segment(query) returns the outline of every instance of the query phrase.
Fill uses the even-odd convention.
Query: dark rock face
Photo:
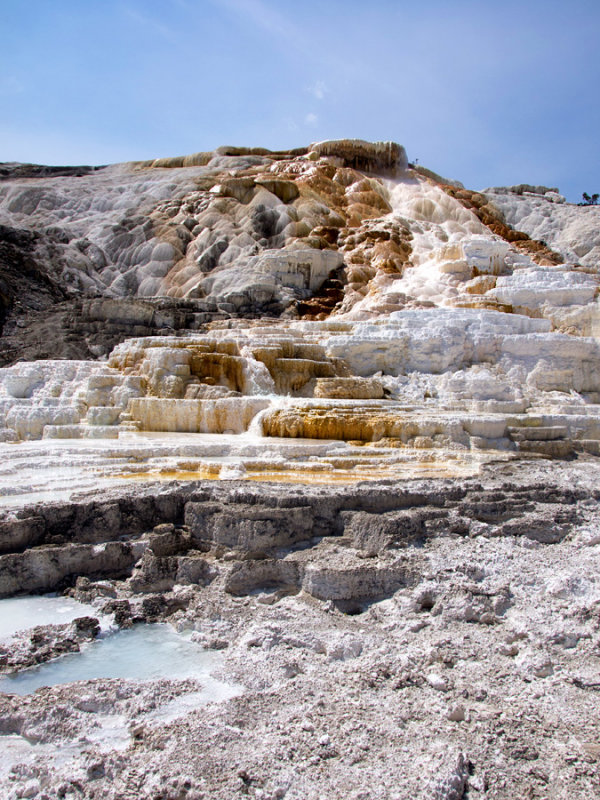
[[[2,563],[4,593],[12,595],[24,592],[46,592],[60,589],[80,575],[92,574],[98,577],[119,577],[127,575],[136,561],[135,555],[131,546],[122,542],[107,542],[101,545],[72,545],[61,547],[54,546],[26,551],[23,555],[6,555],[1,557]]]
[[[222,546],[250,554],[270,551],[274,548],[289,547],[312,538],[314,524],[310,507],[307,514],[307,507],[298,507],[270,508],[261,504],[257,506],[233,503],[224,507],[220,504],[188,502],[186,506],[185,519],[193,538],[201,544]]]
[[[37,283],[31,280],[27,286],[15,282],[14,258],[6,274],[6,281],[2,277],[2,245],[0,241],[0,316],[0,324],[7,319],[0,345],[0,366],[11,364],[16,360],[33,360],[51,357],[78,360],[90,360],[109,354],[114,347],[125,339],[138,336],[177,335],[189,330],[201,330],[206,323],[227,317],[215,305],[201,300],[178,300],[167,298],[93,298],[74,297],[65,301],[65,294],[41,271]],[[36,275],[36,263],[32,256],[30,263],[31,274]]]
[[[433,536],[525,537],[537,543],[550,544],[561,541],[579,517],[579,502],[597,503],[599,497],[585,489],[571,490],[535,483],[518,487],[508,484],[488,489],[471,480],[460,486],[450,481],[438,484],[425,482],[404,486],[360,486],[348,489],[203,483],[171,484],[158,490],[151,486],[134,493],[112,490],[102,499],[32,506],[17,512],[5,512],[0,519],[0,595],[7,596],[21,592],[53,591],[83,575],[93,579],[128,577],[133,591],[166,591],[178,583],[204,584],[223,573],[228,589],[237,594],[258,589],[263,585],[302,589],[322,599],[362,600],[391,593],[400,585],[411,585],[414,567],[411,558]]]
[[[20,313],[45,309],[66,298],[66,292],[51,275],[40,264],[36,256],[36,249],[43,245],[43,237],[29,230],[13,228],[5,225],[0,225],[0,330],[2,330],[8,315],[13,310]]]
[[[100,166],[53,166],[33,164],[27,164],[8,162],[0,163],[0,181],[12,179],[33,178],[70,177],[80,177],[104,169]]]

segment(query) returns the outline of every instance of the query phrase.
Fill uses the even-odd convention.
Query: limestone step
[[[122,385],[126,377],[116,372],[112,373],[100,373],[95,375],[91,375],[88,379],[88,389],[92,390],[99,389],[113,388]]]
[[[329,361],[317,361],[309,359],[293,358],[277,358],[275,361],[275,369],[279,372],[290,374],[295,372],[312,374],[316,377],[334,377],[334,370],[333,364]]]
[[[141,430],[141,423],[136,421],[132,420],[131,421],[123,422],[118,426],[118,432],[137,432]]]
[[[576,452],[582,452],[593,455],[600,456],[600,441],[596,440],[587,439],[585,440],[577,440],[573,442],[574,448]]]
[[[94,426],[108,426],[118,424],[122,410],[120,407],[108,406],[96,406],[89,408],[86,419],[88,424]]]
[[[517,442],[517,449],[523,453],[539,454],[549,458],[567,458],[573,455],[574,451],[573,442],[564,440],[536,441],[525,440]]]
[[[515,442],[532,441],[550,441],[564,439],[568,434],[568,430],[566,426],[555,426],[515,427],[509,426],[507,430],[510,438]]]
[[[82,427],[77,424],[73,425],[45,425],[43,430],[42,439],[78,439],[82,438]]]
[[[383,384],[378,379],[370,378],[348,377],[338,377],[336,378],[318,378],[314,392],[314,396],[318,398],[366,399],[378,399],[383,398],[384,394]]]
[[[115,425],[95,425],[91,426],[82,426],[82,430],[83,438],[88,439],[114,439],[118,438],[119,431],[119,427]]]

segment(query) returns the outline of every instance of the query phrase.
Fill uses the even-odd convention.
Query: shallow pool
[[[0,600],[0,641],[5,641],[14,635],[17,631],[29,629],[38,625],[59,624],[68,623],[79,617],[88,616],[99,617],[98,611],[93,606],[77,602],[71,598],[53,595],[12,597]]]
[[[209,677],[211,672],[220,666],[223,657],[217,652],[205,650],[186,635],[177,633],[168,623],[144,624],[106,634],[85,646],[82,651],[0,679],[0,691],[16,694],[28,694],[41,687],[100,678],[111,678],[141,680],[194,678],[202,682],[206,696],[203,701],[221,700],[238,693],[237,688]]]

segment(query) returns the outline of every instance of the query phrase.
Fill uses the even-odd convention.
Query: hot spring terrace
[[[114,349],[108,362],[50,361],[20,363],[0,371],[0,494],[3,503],[58,497],[120,481],[211,478],[328,483],[476,474],[482,463],[525,456],[569,458],[578,453],[599,454],[600,439],[598,343],[595,339],[550,333],[547,321],[489,311],[435,309],[391,315],[389,320],[351,323],[339,321],[227,327],[201,334],[128,340]]]

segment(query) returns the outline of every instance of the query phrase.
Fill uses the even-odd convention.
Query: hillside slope
[[[135,333],[196,328],[212,320],[236,317],[348,317],[361,320],[398,310],[437,306],[490,308],[549,317],[556,329],[590,336],[598,312],[589,304],[597,288],[600,208],[581,208],[564,203],[558,193],[531,186],[534,192],[489,191],[484,195],[449,184],[426,170],[409,168],[403,148],[396,144],[346,141],[315,144],[304,150],[276,153],[260,149],[226,148],[189,157],[93,168],[47,168],[6,164],[0,177],[0,273],[4,324],[3,361],[46,356],[48,315],[59,314],[51,327],[56,356],[93,357],[108,353],[117,342]],[[158,298],[169,298],[170,316],[153,315]],[[114,303],[89,306],[88,298],[110,298]],[[67,298],[68,306],[54,307]]]

